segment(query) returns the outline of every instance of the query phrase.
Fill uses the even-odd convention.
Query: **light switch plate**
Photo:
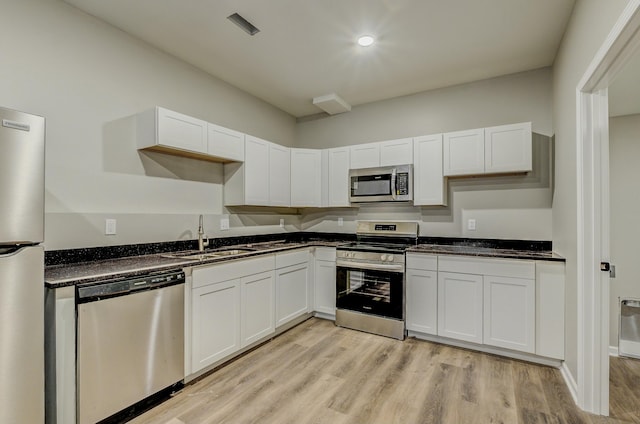
[[[338,226],[342,227],[343,225],[343,219],[344,218],[340,217],[338,219]]]
[[[467,228],[470,231],[475,231],[476,229],[476,219],[468,219]]]
[[[284,228],[284,226],[285,222],[283,218],[280,218],[279,223],[280,228]]]

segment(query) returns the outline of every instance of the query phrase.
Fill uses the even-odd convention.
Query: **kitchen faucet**
[[[207,237],[204,233],[203,226],[203,215],[200,215],[199,218],[198,239],[198,250],[202,252],[202,250],[203,252],[205,247],[209,246],[209,241]]]

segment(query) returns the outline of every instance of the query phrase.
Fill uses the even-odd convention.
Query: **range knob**
[[[381,261],[385,261],[387,260],[387,256],[388,255],[384,254],[382,255],[381,256]]]
[[[394,260],[394,256],[390,254],[390,255],[387,256],[387,260],[390,262],[392,262]]]

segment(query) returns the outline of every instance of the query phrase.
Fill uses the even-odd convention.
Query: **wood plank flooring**
[[[610,415],[619,419],[628,421],[634,423],[640,423],[640,360],[634,359],[615,357],[610,357]]]
[[[131,424],[213,424],[236,423],[285,424],[289,423],[336,424],[458,424],[475,423],[534,424],[538,423],[617,424],[624,422],[611,418],[598,417],[581,412],[575,405],[558,370],[495,356],[413,339],[401,341],[336,327],[332,322],[313,318],[193,384],[163,404],[133,420]]]

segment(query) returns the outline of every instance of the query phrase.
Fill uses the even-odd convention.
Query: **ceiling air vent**
[[[239,27],[250,35],[252,36],[261,31],[243,17],[237,13],[235,13],[227,17],[228,19]]]
[[[326,95],[313,98],[313,104],[326,112],[331,115],[351,111],[351,105],[350,105],[336,94],[332,93]]]

